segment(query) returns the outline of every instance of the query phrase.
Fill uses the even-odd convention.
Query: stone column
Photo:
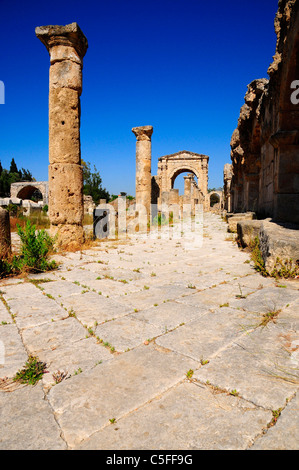
[[[9,253],[10,253],[11,249],[11,242],[10,221],[9,212],[1,207],[0,208],[0,259],[6,258]]]
[[[187,176],[184,176],[184,198],[187,204],[191,202],[191,189],[192,175],[188,174]]]
[[[153,131],[153,127],[151,126],[134,127],[132,131],[135,135],[137,139],[136,146],[136,205],[140,204],[144,206],[148,215],[150,214],[151,196],[151,138]]]
[[[83,193],[83,170],[81,164],[80,131],[80,96],[82,92],[82,77],[83,59],[88,47],[87,40],[76,22],[65,26],[44,26],[35,28],[36,35],[46,47],[50,56],[49,109],[49,216],[51,224],[51,231],[58,234],[58,244],[64,247],[73,247],[80,246],[84,240],[83,219],[84,214]]]

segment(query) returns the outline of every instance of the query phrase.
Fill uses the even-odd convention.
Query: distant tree
[[[24,170],[26,169],[22,168],[21,173],[21,177],[22,181],[35,181],[35,180],[32,175],[32,173],[28,170]]]
[[[24,181],[35,181],[30,171],[25,169],[19,170],[13,157],[12,159],[9,170],[3,168],[0,161],[0,197],[10,197],[10,187],[12,183]]]
[[[91,196],[95,204],[98,204],[100,199],[104,199],[109,200],[110,196],[109,192],[104,188],[102,186],[102,180],[100,175],[94,164],[94,171],[92,172],[90,168],[90,164],[88,161],[87,163],[82,160],[81,165],[82,163],[83,169],[83,194]]]
[[[17,166],[13,157],[11,161],[9,173],[19,173]]]

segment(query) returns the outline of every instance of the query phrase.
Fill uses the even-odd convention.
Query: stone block
[[[81,95],[82,87],[82,66],[79,64],[69,60],[65,60],[60,62],[57,62],[51,65],[50,70],[50,80],[51,88],[69,88],[78,91]]]
[[[81,165],[69,164],[53,164],[49,166],[49,215],[52,225],[69,224],[82,224],[84,210],[83,201],[83,171]]]
[[[243,248],[244,248],[251,245],[255,238],[259,236],[259,232],[262,221],[256,220],[244,220],[237,223],[237,228],[238,240]]]
[[[228,231],[232,233],[237,233],[237,223],[243,220],[251,220],[256,219],[256,217],[255,213],[251,212],[247,212],[245,213],[227,214],[228,227]]]
[[[281,224],[273,222],[269,219],[266,219],[261,225],[259,233],[260,244],[260,248],[265,264],[265,266],[268,271],[272,271],[278,258],[282,261],[284,261],[292,259],[294,264],[299,264],[299,226],[285,224],[281,223]]]
[[[80,116],[79,95],[77,91],[66,88],[60,88],[56,89],[52,89],[49,96],[49,158],[50,164],[59,163],[65,163],[80,164]]]

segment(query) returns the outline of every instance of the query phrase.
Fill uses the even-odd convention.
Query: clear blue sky
[[[276,40],[274,20],[279,0],[152,0],[144,2],[140,0],[50,1],[0,1],[0,27],[1,45],[0,56],[0,79],[5,83],[5,104],[0,106],[0,161],[7,169],[13,156],[18,166],[29,169],[37,180],[48,180],[48,110],[49,56],[45,48],[35,35],[35,26],[77,22],[88,40],[89,48],[84,60],[83,80],[81,138],[82,158],[98,168],[102,177],[104,187],[113,195],[123,191],[135,195],[135,153],[136,139],[130,128],[137,126],[153,125],[152,148],[152,175],[156,174],[158,157],[183,150],[210,155],[209,187],[223,186],[223,165],[230,162],[230,140],[237,122],[248,84],[254,79],[267,77],[267,70],[275,51]]]

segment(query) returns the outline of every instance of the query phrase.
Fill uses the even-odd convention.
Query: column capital
[[[153,127],[151,126],[142,126],[138,127],[132,128],[132,131],[135,135],[137,139],[137,141],[142,141],[146,140],[150,142],[153,131]]]
[[[82,32],[77,23],[75,22],[64,26],[56,25],[52,25],[36,27],[35,32],[36,35],[46,47],[49,53],[53,46],[64,46],[69,47],[75,49],[81,60],[86,53],[88,46],[88,42],[85,36]],[[69,59],[66,55],[65,59]]]

